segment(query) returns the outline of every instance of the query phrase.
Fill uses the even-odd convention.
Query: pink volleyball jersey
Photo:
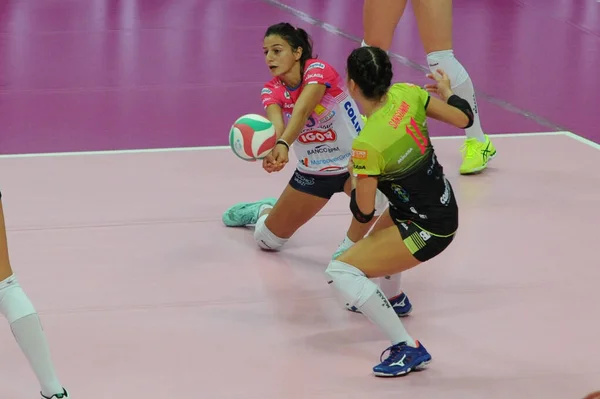
[[[292,147],[299,161],[297,168],[301,171],[307,173],[321,175],[342,173],[347,171],[347,165],[351,155],[353,139],[358,135],[364,125],[356,104],[346,91],[344,81],[334,68],[320,59],[311,59],[306,61],[303,81],[299,88],[292,90],[286,87],[279,78],[274,78],[264,86],[261,93],[262,101],[265,108],[274,103],[281,107],[286,124],[290,121],[294,106],[304,86],[311,84],[322,84],[326,86],[325,94],[308,119],[306,124]]]

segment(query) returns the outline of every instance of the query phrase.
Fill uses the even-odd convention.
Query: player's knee
[[[258,220],[255,225],[254,234],[254,238],[258,246],[262,249],[272,251],[276,251],[281,249],[288,239],[284,239],[277,236],[269,230],[265,223],[268,215],[262,215]]]
[[[337,260],[332,260],[325,271],[325,274],[328,282],[339,294],[347,307],[355,307],[359,308],[377,291],[377,286],[369,280],[361,270],[347,263]]]
[[[37,313],[31,302],[24,292],[22,288],[14,275],[11,276],[0,282],[0,311],[6,318],[10,324],[20,319],[33,314]]]
[[[357,268],[347,263],[337,260],[332,260],[328,265],[325,271],[325,273],[329,280],[337,281],[341,278],[353,277],[360,276],[366,276],[363,272]]]
[[[375,206],[375,216],[380,216],[387,209],[389,202],[388,198],[379,190],[376,191]]]
[[[448,76],[450,80],[452,88],[459,86],[467,80],[469,76],[466,70],[460,62],[455,58],[453,50],[445,50],[432,52],[427,55],[428,64],[431,72],[435,73],[438,69],[442,69]]]

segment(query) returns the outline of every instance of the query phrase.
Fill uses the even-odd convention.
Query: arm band
[[[282,139],[278,139],[276,142],[276,144],[281,144],[287,147],[288,151],[290,148],[290,146],[286,141]]]
[[[360,210],[358,205],[356,201],[356,189],[352,189],[351,193],[350,210],[357,221],[361,223],[367,223],[371,221],[375,213],[375,209],[369,214],[365,214]]]
[[[455,94],[448,98],[447,103],[452,106],[460,110],[468,116],[469,122],[464,128],[464,129],[468,128],[472,126],[474,122],[474,116],[473,111],[470,105],[467,101],[460,97]]]

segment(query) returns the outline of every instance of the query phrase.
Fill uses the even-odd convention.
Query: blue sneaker
[[[412,305],[407,296],[404,292],[403,292],[398,295],[389,299],[390,304],[398,316],[399,317],[405,317],[409,315],[412,311]],[[357,308],[353,306],[348,308],[348,310],[357,313],[361,313]]]
[[[404,342],[394,345],[386,349],[381,355],[380,359],[382,362],[373,368],[374,375],[380,377],[393,377],[402,376],[414,371],[420,371],[426,368],[432,360],[431,356],[420,342],[416,341],[417,347],[409,346]],[[382,360],[384,354],[389,351],[389,356],[384,360]]]
[[[277,201],[277,198],[267,198],[259,201],[239,203],[231,207],[225,211],[222,217],[222,220],[225,225],[229,227],[238,227],[255,224],[259,217],[258,213],[262,205],[267,205],[274,206]]]

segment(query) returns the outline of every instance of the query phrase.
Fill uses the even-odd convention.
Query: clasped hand
[[[284,167],[289,161],[288,155],[289,151],[285,145],[281,144],[276,144],[272,151],[263,159],[263,167],[268,173],[277,172],[283,169]]]

